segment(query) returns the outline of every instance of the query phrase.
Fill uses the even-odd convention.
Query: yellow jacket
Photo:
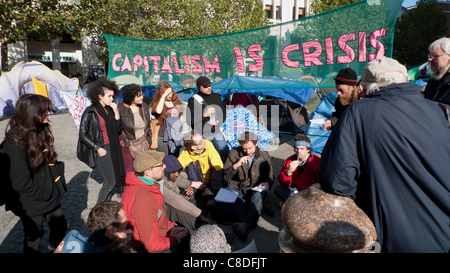
[[[191,152],[186,149],[183,150],[179,156],[178,159],[184,169],[187,167],[189,163],[194,162],[198,160],[200,164],[204,178],[205,184],[210,184],[212,180],[213,173],[211,167],[214,167],[216,171],[223,169],[223,163],[219,154],[213,145],[209,140],[205,140],[206,146],[205,150],[202,154],[198,155]]]

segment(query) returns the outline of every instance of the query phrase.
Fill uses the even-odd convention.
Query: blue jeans
[[[226,160],[229,152],[229,149],[227,141],[226,141],[222,132],[219,132],[219,133],[209,136],[204,136],[204,138],[212,142],[212,143],[218,152],[221,157],[223,163],[225,163]]]

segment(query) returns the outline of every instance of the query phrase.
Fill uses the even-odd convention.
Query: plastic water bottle
[[[294,187],[290,187],[290,192],[289,197],[291,197],[298,193],[298,190]]]

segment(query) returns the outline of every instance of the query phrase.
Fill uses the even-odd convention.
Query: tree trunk
[[[60,41],[61,39],[57,38],[59,39],[56,39],[51,42],[52,46],[52,69],[55,70],[61,71],[60,51],[59,48]]]

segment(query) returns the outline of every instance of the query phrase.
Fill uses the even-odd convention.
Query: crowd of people
[[[92,103],[82,115],[77,150],[78,158],[92,168],[98,168],[103,178],[96,205],[91,211],[84,230],[67,232],[66,221],[59,202],[65,197],[65,180],[53,146],[54,140],[48,120],[51,103],[49,99],[38,95],[23,95],[19,100],[6,132],[3,150],[9,158],[8,170],[11,192],[5,206],[21,218],[24,228],[24,252],[39,252],[39,244],[43,234],[43,219],[49,223],[49,252],[70,252],[68,241],[78,243],[82,252],[147,252],[151,253],[202,252],[230,253],[231,249],[228,243],[236,237],[244,242],[264,211],[273,215],[273,209],[266,198],[276,179],[280,183],[273,189],[281,204],[297,192],[304,190],[318,182],[324,191],[353,199],[374,223],[382,252],[448,252],[450,248],[450,167],[450,145],[446,143],[450,136],[449,98],[450,38],[441,38],[430,45],[429,60],[433,73],[423,94],[417,84],[409,82],[406,68],[394,59],[383,57],[371,61],[365,66],[359,79],[356,72],[350,68],[341,69],[334,79],[338,96],[332,116],[323,124],[323,128],[331,133],[320,157],[312,153],[312,144],[308,136],[299,134],[294,137],[293,154],[286,159],[279,173],[274,174],[270,154],[258,147],[258,135],[247,130],[238,137],[240,146],[230,150],[220,128],[227,115],[220,96],[211,90],[211,81],[206,77],[197,78],[198,93],[190,98],[186,108],[170,84],[164,82],[159,85],[151,103],[144,103],[141,86],[131,84],[123,88],[123,102],[118,105],[113,101],[120,91],[113,81],[102,78],[90,84],[87,94]],[[217,223],[232,224],[233,234],[225,234],[206,217],[209,212]],[[232,191],[236,197],[235,202],[225,203],[215,199],[221,191]],[[190,130],[182,135],[183,121],[190,125]],[[111,196],[121,194],[121,202],[111,201]]]

